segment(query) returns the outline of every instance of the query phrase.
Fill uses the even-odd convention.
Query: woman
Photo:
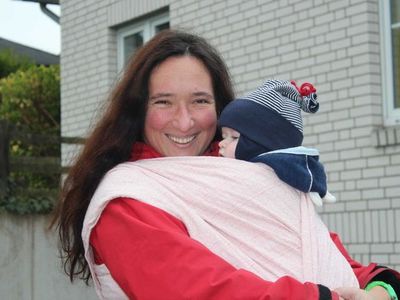
[[[88,228],[83,228],[83,223],[90,201],[103,177],[112,168],[122,162],[169,156],[191,156],[206,155],[217,156],[219,135],[216,131],[217,117],[225,105],[234,97],[228,72],[217,52],[200,37],[177,31],[163,31],[142,47],[132,59],[110,98],[110,107],[87,140],[83,151],[70,171],[63,187],[60,205],[56,217],[65,260],[65,268],[72,281],[77,276],[88,281],[91,276],[81,235],[83,229],[87,234]],[[120,197],[111,201],[102,211],[89,231],[90,245],[89,251],[98,267],[103,268],[105,281],[98,272],[94,281],[100,297],[109,298],[125,297],[143,299],[323,299],[339,298],[337,294],[322,286],[310,283],[303,284],[290,277],[283,277],[273,283],[264,280],[252,273],[236,268],[190,237],[185,223],[157,207],[132,199]],[[351,259],[336,236],[332,233],[332,238],[352,267],[362,287],[372,280],[378,279],[391,283],[395,282],[398,273],[375,265],[363,266]],[[378,285],[367,296],[380,292],[386,297],[385,291]],[[361,296],[361,291],[353,293]],[[103,280],[101,287],[98,280]]]

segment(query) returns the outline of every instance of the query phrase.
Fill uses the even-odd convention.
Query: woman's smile
[[[184,145],[188,144],[193,141],[196,137],[196,135],[187,136],[183,137],[174,136],[172,135],[166,134],[167,137],[175,143],[179,144],[180,145]]]

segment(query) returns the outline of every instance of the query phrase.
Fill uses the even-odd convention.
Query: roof
[[[28,57],[33,60],[36,64],[49,65],[59,64],[59,55],[55,55],[44,51],[33,48],[1,38],[0,39],[0,50],[7,49],[11,49],[15,53],[24,56]]]
[[[35,2],[41,4],[47,4],[45,5],[50,4],[59,5],[60,0],[20,0],[22,1],[31,2]]]

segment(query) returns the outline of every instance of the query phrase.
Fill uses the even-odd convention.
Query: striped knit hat
[[[310,83],[305,83],[298,88],[294,82],[276,80],[267,80],[264,84],[246,96],[235,100],[228,104],[221,114],[219,121],[219,127],[229,127],[236,130],[241,134],[236,151],[236,158],[247,160],[263,152],[300,146],[303,140],[303,126],[301,114],[301,110],[310,113],[314,113],[318,111],[319,105],[317,101],[316,89]]]

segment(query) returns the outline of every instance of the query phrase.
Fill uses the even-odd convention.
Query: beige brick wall
[[[237,93],[241,94],[256,87],[266,78],[282,78],[313,82],[318,89],[321,108],[317,115],[305,116],[305,144],[319,149],[328,174],[330,191],[340,200],[335,204],[326,205],[321,211],[322,217],[331,229],[338,232],[353,256],[363,262],[374,261],[400,269],[400,128],[383,128],[378,0],[303,0],[269,1],[265,0],[229,1],[194,0],[168,1],[133,1],[127,0],[65,1],[61,2],[62,10],[62,52],[61,56],[62,76],[62,132],[64,136],[85,135],[98,109],[105,99],[117,75],[116,44],[116,28],[124,23],[152,13],[168,6],[171,25],[191,30],[204,36],[219,49],[226,60],[234,79]],[[63,158],[70,157],[68,146],[63,146]]]

